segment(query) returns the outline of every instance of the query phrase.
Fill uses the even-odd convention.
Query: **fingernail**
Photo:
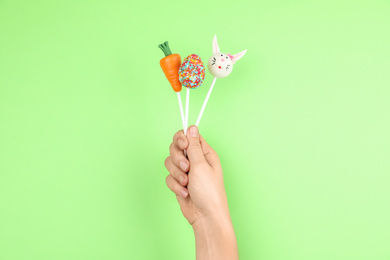
[[[188,164],[184,162],[180,162],[180,166],[184,172],[185,170],[186,172],[188,165]]]
[[[190,131],[190,136],[193,137],[197,137],[198,135],[198,130],[196,126],[193,126],[191,127],[189,133]]]
[[[181,139],[178,140],[178,146],[179,144],[180,148],[184,148],[184,141]]]
[[[182,176],[180,176],[180,182],[183,187],[185,184],[185,178]]]
[[[181,192],[180,193],[183,198],[185,198],[188,194],[189,193],[185,190],[181,190]]]

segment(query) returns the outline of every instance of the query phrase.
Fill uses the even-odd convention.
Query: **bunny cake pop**
[[[186,133],[186,130],[188,126],[189,104],[190,89],[195,89],[199,87],[203,83],[205,76],[205,68],[201,59],[198,55],[192,54],[185,58],[179,69],[179,80],[183,86],[187,88],[186,95],[185,123],[185,128],[184,132]]]
[[[196,124],[198,126],[211,93],[214,86],[217,78],[223,78],[229,76],[233,69],[233,64],[244,56],[247,50],[245,50],[236,54],[232,55],[229,53],[222,53],[219,48],[216,35],[215,34],[213,41],[213,54],[208,61],[208,69],[210,73],[214,76],[214,78],[201,109]]]
[[[234,63],[244,56],[247,50],[245,50],[236,54],[232,55],[229,53],[221,53],[217,42],[217,38],[215,34],[213,41],[213,54],[210,58],[207,65],[208,65],[208,69],[209,71],[214,77],[219,78],[223,78],[227,76],[232,72]]]

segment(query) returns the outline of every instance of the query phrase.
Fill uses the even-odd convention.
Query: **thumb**
[[[189,141],[189,145],[187,149],[188,158],[192,164],[202,163],[206,161],[204,156],[200,142],[200,137],[198,129],[196,126],[190,126],[187,132],[187,137]]]

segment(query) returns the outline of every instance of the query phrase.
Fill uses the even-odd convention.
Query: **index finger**
[[[173,138],[173,142],[179,149],[184,151],[185,150],[188,148],[189,143],[187,138],[184,134],[183,130],[180,130],[175,134]]]

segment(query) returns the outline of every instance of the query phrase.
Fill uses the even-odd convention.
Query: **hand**
[[[170,156],[166,158],[165,165],[170,173],[166,179],[167,186],[175,193],[183,214],[192,226],[198,220],[203,217],[218,214],[219,216],[228,214],[228,208],[226,195],[223,181],[222,168],[217,154],[199,134],[197,127],[192,126],[188,129],[187,138],[181,130],[174,135],[172,144],[170,146]],[[184,150],[187,150],[188,160],[184,155]]]
[[[195,234],[196,248],[196,260],[238,260],[238,254],[237,244],[228,208],[227,199],[223,181],[222,168],[217,154],[199,134],[197,126],[192,126],[188,129],[187,138],[181,130],[174,135],[173,142],[170,146],[170,155],[165,161],[165,165],[170,173],[166,179],[167,186],[175,193],[183,214],[192,226]],[[184,150],[187,150],[188,160],[184,155]]]

